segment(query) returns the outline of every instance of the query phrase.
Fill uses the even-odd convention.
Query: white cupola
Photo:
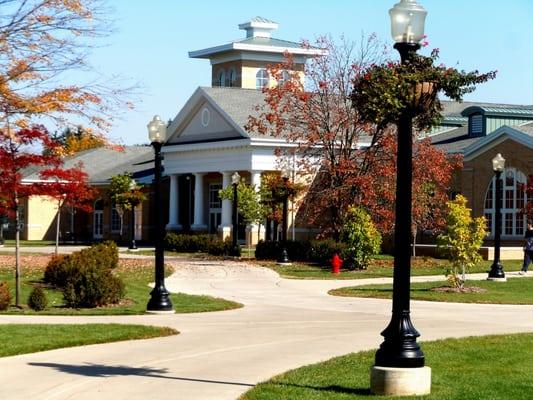
[[[238,25],[239,29],[246,31],[246,38],[256,37],[271,38],[271,31],[272,31],[278,28],[278,24],[274,22],[264,18],[258,16],[247,22]]]

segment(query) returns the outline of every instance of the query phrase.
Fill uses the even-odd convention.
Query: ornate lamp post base
[[[500,282],[505,282],[508,280],[507,279],[503,270],[503,268],[502,264],[498,261],[494,262],[488,275],[487,280],[491,281]]]
[[[173,306],[169,297],[169,292],[163,287],[156,287],[150,293],[151,297],[147,305],[147,313],[175,313]]]
[[[288,255],[288,253],[285,247],[284,247],[281,252],[276,263],[279,265],[292,265],[292,263],[289,258]]]

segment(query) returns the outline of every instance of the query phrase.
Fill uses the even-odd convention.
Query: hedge
[[[288,240],[285,246],[287,250],[289,258],[294,261],[313,262],[325,265],[330,263],[333,256],[336,253],[340,255],[344,254],[346,250],[346,244],[329,240],[294,241]],[[260,240],[256,247],[255,258],[261,260],[273,260],[277,259],[282,249],[282,242],[268,241]]]

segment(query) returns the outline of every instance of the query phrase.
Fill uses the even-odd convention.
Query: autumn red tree
[[[417,233],[423,230],[438,232],[445,226],[446,209],[444,205],[449,199],[449,191],[454,172],[462,167],[462,157],[458,155],[447,155],[432,145],[430,138],[418,139],[416,133],[413,137],[413,186],[412,221],[413,241],[416,242]],[[381,137],[382,142],[379,148],[380,155],[376,157],[370,162],[367,173],[359,175],[356,184],[359,188],[357,202],[369,210],[377,226],[382,233],[391,234],[394,230],[394,211],[396,184],[396,170],[397,142],[394,130]],[[371,158],[374,149],[369,149]]]
[[[338,46],[328,37],[319,38],[313,47],[323,49],[323,55],[311,58],[301,72],[288,54],[286,63],[269,67],[267,72],[277,81],[282,83],[264,89],[265,103],[257,106],[257,116],[250,117],[246,128],[250,131],[281,137],[296,145],[298,168],[302,175],[314,176],[314,183],[307,189],[305,205],[298,213],[305,214],[310,223],[337,237],[340,233],[344,213],[353,202],[353,180],[367,169],[367,153],[359,145],[362,140],[375,146],[384,129],[368,124],[361,123],[351,101],[352,82],[365,67],[382,60],[385,54],[384,47],[373,35],[356,43],[343,39]],[[288,74],[290,79],[281,79]],[[306,81],[301,79],[302,72]]]
[[[36,126],[31,128],[16,130],[0,130],[0,214],[4,214],[14,219],[15,225],[16,254],[15,261],[16,295],[16,305],[20,306],[21,295],[20,280],[20,268],[19,249],[21,226],[20,204],[23,199],[38,195],[51,196],[64,204],[69,202],[80,207],[85,207],[85,203],[92,193],[86,182],[86,176],[81,170],[79,166],[72,169],[62,169],[63,160],[52,152],[48,154],[44,154],[39,150],[44,147],[53,149],[55,145],[49,134],[43,127]],[[24,171],[40,170],[40,180],[28,182],[22,180]]]
[[[533,175],[529,175],[528,180],[526,184],[521,190],[522,190],[526,193],[527,197],[527,201],[522,211],[527,217],[528,219],[533,221]]]
[[[83,170],[83,166],[79,164],[72,168],[66,169],[60,167],[48,168],[41,171],[40,175],[43,180],[40,184],[39,191],[47,196],[51,197],[57,201],[57,207],[58,211],[56,221],[55,253],[58,253],[61,210],[67,208],[72,212],[76,210],[87,212],[91,212],[93,208],[93,201],[97,192],[88,182],[88,175]]]
[[[60,154],[64,154],[43,127],[32,128],[36,124],[46,124],[52,131],[76,126],[83,122],[99,137],[108,129],[116,112],[131,105],[126,99],[133,94],[131,87],[121,87],[123,82],[107,78],[92,69],[87,60],[92,47],[102,44],[99,40],[111,34],[110,13],[103,0],[0,0],[0,114],[0,145],[2,156],[0,167],[0,206],[17,220],[17,249],[16,253],[17,305],[20,304],[20,269],[18,253],[19,232],[18,207],[20,199],[35,194],[54,194],[54,188],[49,185],[37,184],[21,185],[22,171],[26,168],[61,168]],[[42,149],[49,150],[40,155]]]

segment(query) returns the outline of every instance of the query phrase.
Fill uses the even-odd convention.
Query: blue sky
[[[197,87],[210,85],[210,66],[208,60],[188,59],[188,51],[209,47],[244,37],[244,31],[239,31],[237,25],[256,16],[261,16],[279,23],[279,29],[272,35],[277,38],[295,41],[314,38],[319,35],[330,34],[335,38],[343,34],[349,38],[358,39],[363,31],[368,34],[375,32],[381,40],[391,42],[388,11],[396,0],[308,0],[232,1],[122,0],[109,1],[113,8],[116,32],[106,40],[107,45],[94,51],[90,59],[94,67],[105,75],[119,75],[123,78],[142,84],[135,110],[123,114],[116,122],[109,136],[126,144],[147,143],[146,123],[157,113],[165,120],[173,118]],[[509,0],[505,2],[493,0],[418,0],[428,11],[425,30],[430,44],[427,49],[440,48],[442,63],[467,70],[478,69],[483,72],[498,70],[497,80],[484,84],[465,100],[520,104],[533,104],[532,54],[533,48],[533,0]]]

